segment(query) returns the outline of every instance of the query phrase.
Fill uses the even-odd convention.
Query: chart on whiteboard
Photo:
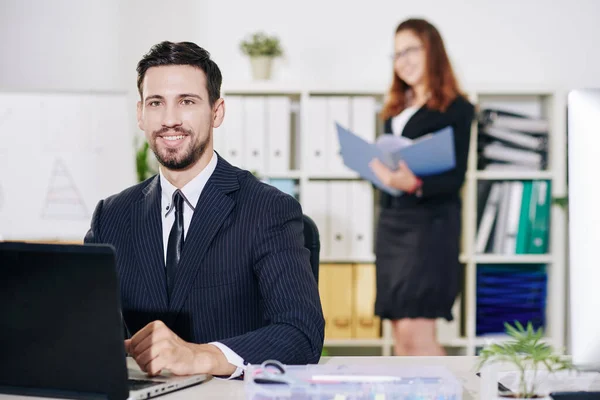
[[[131,119],[135,108],[129,110],[126,94],[0,92],[0,196],[0,236],[6,239],[81,240],[89,228],[93,210],[100,200],[118,192],[135,183],[135,159]]]
[[[61,160],[57,159],[52,169],[44,206],[42,214],[42,218],[47,219],[54,219],[89,220],[90,216],[88,212],[83,198],[77,186],[67,168]]]

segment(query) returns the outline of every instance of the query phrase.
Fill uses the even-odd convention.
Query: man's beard
[[[174,128],[164,128],[153,133],[153,139],[151,147],[159,163],[169,170],[184,170],[197,162],[205,152],[209,142],[210,142],[210,135],[203,141],[197,144],[191,144],[191,147],[185,150],[183,157],[179,159],[175,157],[179,149],[165,149],[167,154],[164,158],[157,150],[156,141],[157,137],[167,132],[176,132],[185,134],[192,137],[192,131],[184,129],[180,127]],[[168,156],[173,155],[173,158]]]

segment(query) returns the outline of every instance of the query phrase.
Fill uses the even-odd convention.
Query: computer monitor
[[[600,365],[600,180],[598,176],[600,169],[600,89],[572,90],[568,95],[568,166],[569,230],[569,310],[570,314],[569,331],[569,348],[575,365],[597,369]]]

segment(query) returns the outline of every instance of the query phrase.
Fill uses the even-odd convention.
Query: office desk
[[[427,366],[432,365],[445,367],[455,375],[463,384],[463,400],[478,400],[479,379],[475,374],[476,357],[459,356],[457,357],[322,357],[320,364],[372,364],[396,366]],[[231,381],[211,379],[202,384],[176,392],[159,397],[159,399],[170,400],[229,399],[245,399],[244,386],[243,381]],[[30,399],[43,400],[43,398],[6,395],[0,395],[0,400]]]

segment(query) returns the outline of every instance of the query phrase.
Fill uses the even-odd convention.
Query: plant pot
[[[254,56],[250,58],[252,71],[252,75],[253,79],[258,80],[267,80],[271,78],[271,74],[272,68],[273,57],[267,56]]]

